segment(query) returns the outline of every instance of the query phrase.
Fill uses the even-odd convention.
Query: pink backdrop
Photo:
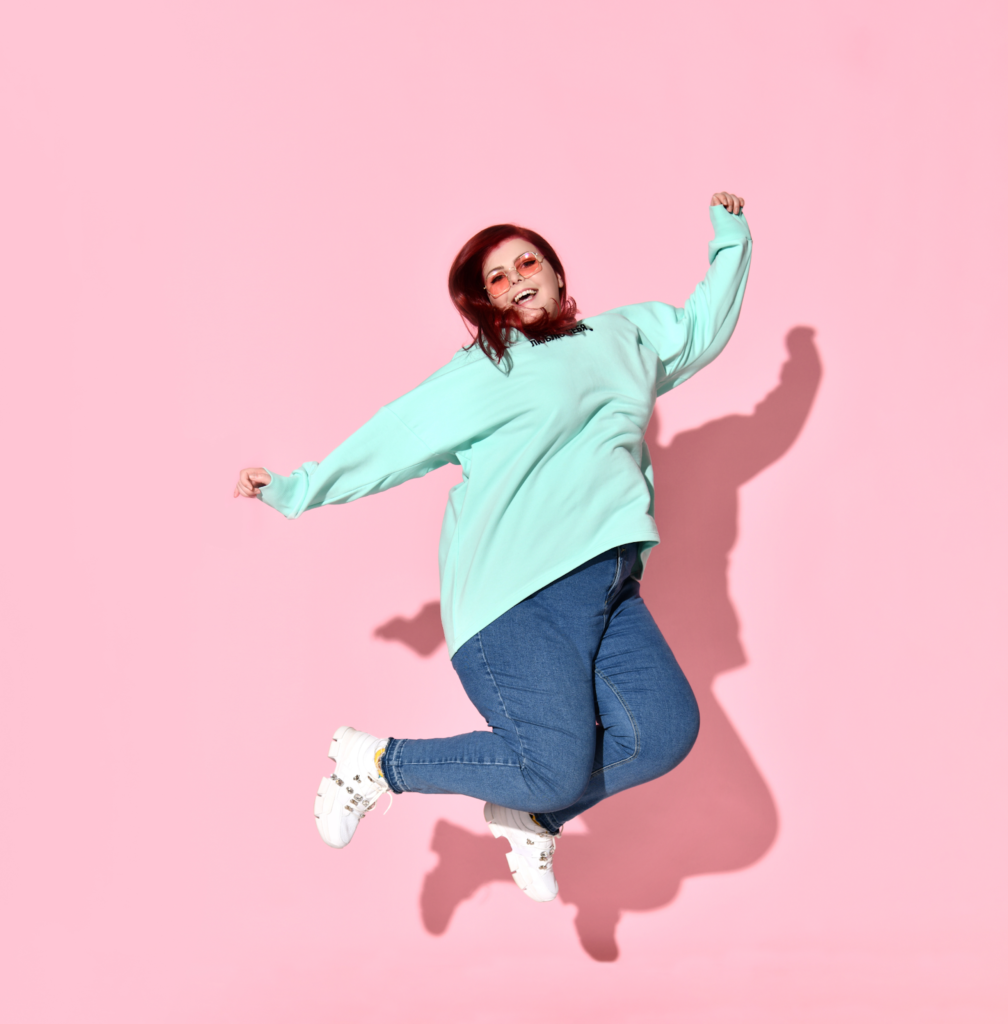
[[[1005,1020],[1004,619],[1004,292],[1004,6],[991,3],[411,3],[53,2],[7,4],[0,33],[0,214],[4,469],[3,956],[7,1021],[406,1021],[989,1022]],[[535,906],[514,887],[474,800],[403,796],[339,854],[320,843],[310,807],[337,723],[404,736],[478,728],[436,633],[437,531],[453,468],[358,504],[311,513],[296,523],[230,494],[238,467],[319,459],[369,415],[443,363],[465,337],[444,289],[449,260],[474,229],[508,217],[533,225],[558,247],[584,312],[656,297],[681,304],[705,268],[708,196],[717,188],[744,194],[756,249],[740,327],[722,359],[659,404],[653,435],[663,541],[650,566],[645,594],[698,691],[704,720],[698,748],[674,775],[590,811],[559,842],[560,900]]]

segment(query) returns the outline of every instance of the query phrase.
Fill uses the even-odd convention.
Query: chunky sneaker
[[[484,817],[494,838],[507,837],[512,849],[506,856],[514,880],[520,889],[536,902],[549,902],[558,896],[558,887],[552,864],[556,837],[537,824],[530,813],[507,808],[487,802],[484,809]]]
[[[321,781],[313,809],[321,838],[330,846],[339,849],[349,844],[360,821],[383,793],[390,792],[375,763],[375,753],[384,747],[386,741],[347,726],[336,729],[329,751],[329,756],[335,763],[335,772]]]

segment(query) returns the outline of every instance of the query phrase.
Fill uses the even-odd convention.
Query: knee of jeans
[[[680,747],[679,760],[683,759],[690,751],[698,738],[700,726],[700,717],[699,708],[694,697],[690,702],[689,710],[684,716],[680,732]]]
[[[689,753],[698,737],[700,722],[699,710],[691,693],[689,701],[683,701],[660,729],[650,728],[644,731],[637,761],[637,770],[647,779],[658,778],[675,768]],[[652,722],[653,727],[659,722]]]
[[[680,763],[690,752],[698,737],[700,725],[699,708],[691,691],[688,700],[682,702],[671,722],[665,754],[667,764],[666,771],[670,770]]]

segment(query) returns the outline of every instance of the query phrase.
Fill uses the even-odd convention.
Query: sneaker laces
[[[552,860],[555,850],[557,836],[548,833],[538,833],[535,839],[526,836],[526,845],[539,848],[538,866],[539,870],[548,871],[552,869]]]
[[[368,782],[376,786],[377,790],[371,797],[366,796],[353,786],[352,782],[360,786],[364,785],[359,774],[355,775],[350,785],[338,776],[338,771],[334,771],[330,776],[337,786],[345,790],[350,799],[344,806],[344,810],[353,814],[360,820],[371,810],[375,807],[380,797],[384,792],[390,798],[384,814],[388,813],[392,805],[393,793],[388,784],[383,778],[375,779],[369,774],[365,773]]]

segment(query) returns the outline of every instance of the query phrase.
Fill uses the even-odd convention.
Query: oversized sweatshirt
[[[728,341],[738,319],[750,262],[751,238],[745,218],[716,205],[709,210],[716,234],[709,247],[710,269],[682,309],[656,301],[621,307],[581,321],[571,332],[534,342],[519,334],[499,366],[475,346],[464,349],[414,389],[384,407],[321,462],[307,462],[287,477],[275,473],[260,498],[290,519],[321,505],[346,502],[389,488],[449,463],[462,465],[462,481],[450,489],[439,544],[442,621],[450,654],[512,606],[596,555],[621,544],[638,543],[638,558],[632,574],[640,579],[649,551],[660,540],[654,518],[653,474],[644,435],[658,396],[683,382],[716,357]]]

